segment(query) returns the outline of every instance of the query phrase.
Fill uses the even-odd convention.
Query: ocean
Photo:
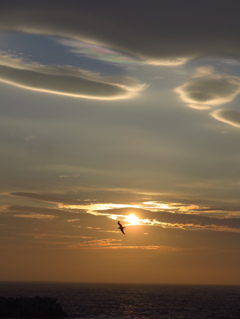
[[[223,286],[167,285],[135,285],[113,284],[102,284],[32,283],[24,283],[0,282],[0,296],[9,297],[28,297],[41,296],[57,298],[63,309],[68,314],[69,318],[80,319],[94,318],[109,319],[113,318],[134,319],[142,319],[146,318],[161,319],[211,319],[215,318],[220,319],[240,319],[240,286]]]

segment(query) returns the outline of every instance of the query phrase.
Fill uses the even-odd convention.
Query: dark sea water
[[[69,318],[110,318],[129,318],[183,319],[222,318],[227,319],[240,318],[240,286],[199,286],[165,285],[125,285],[103,284],[79,284],[33,283],[12,283],[2,282],[0,285],[0,296],[11,297],[33,297],[37,295],[57,298],[64,311],[68,313]]]

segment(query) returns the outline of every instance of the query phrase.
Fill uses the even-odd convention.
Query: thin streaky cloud
[[[218,109],[210,113],[211,116],[221,122],[226,123],[234,127],[240,128],[240,113],[239,111],[227,109],[221,108],[222,109]]]
[[[4,55],[0,57],[0,81],[12,85],[25,89],[41,92],[63,95],[77,98],[81,98],[105,100],[114,100],[130,98],[136,95],[141,91],[146,88],[146,84],[139,83],[136,79],[132,79],[128,77],[113,77],[103,76],[97,73],[91,72],[87,70],[77,69],[72,67],[54,66],[47,66],[36,63],[28,63],[19,58],[15,58],[11,56]]]
[[[94,44],[81,41],[76,41],[68,39],[61,39],[57,41],[64,46],[69,47],[69,52],[73,53],[77,55],[85,57],[90,59],[102,61],[111,64],[124,67],[125,66],[131,65],[135,66],[143,64],[145,64],[141,61],[130,57],[131,56],[124,55],[119,52],[112,50],[109,49],[99,45]]]
[[[52,220],[56,218],[57,218],[57,216],[51,215],[39,214],[35,213],[23,214],[19,213],[21,214],[13,214],[12,216],[19,218],[23,218],[36,219],[47,219]]]

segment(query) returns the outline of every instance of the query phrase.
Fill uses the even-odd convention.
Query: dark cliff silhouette
[[[0,296],[0,318],[63,318],[67,316],[67,314],[63,310],[60,304],[57,303],[57,299],[45,297],[41,297],[37,296],[33,298],[26,298],[22,297],[18,298],[6,298]]]

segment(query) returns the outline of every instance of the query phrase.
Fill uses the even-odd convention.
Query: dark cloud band
[[[85,2],[81,1],[43,1],[37,3],[30,1],[11,1],[3,3],[0,18],[0,30],[15,30],[33,33],[46,34],[68,37],[74,39],[88,39],[99,43],[103,43],[111,48],[119,49],[141,58],[152,61],[165,58],[186,58],[207,55],[226,56],[240,58],[239,30],[238,3],[225,3],[221,5],[216,1],[208,2],[204,0],[198,3],[187,0],[183,2],[135,1],[128,2],[124,1],[114,2],[107,0],[100,1],[94,0]],[[227,16],[227,23],[222,17]]]

